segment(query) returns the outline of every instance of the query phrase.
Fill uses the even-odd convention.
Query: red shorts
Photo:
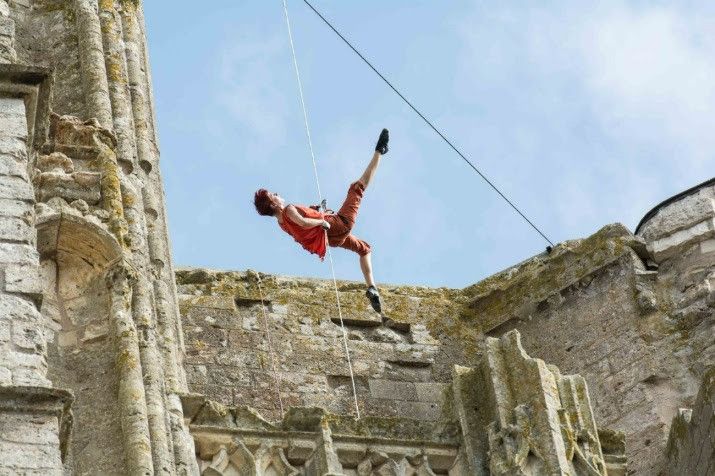
[[[325,216],[325,220],[329,223],[331,227],[328,231],[328,241],[330,246],[335,247],[342,247],[363,256],[371,253],[371,248],[369,244],[351,234],[351,230],[355,224],[359,208],[364,192],[364,185],[359,181],[350,185],[347,196],[339,211],[335,214]]]

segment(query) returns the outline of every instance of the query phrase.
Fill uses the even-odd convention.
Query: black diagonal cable
[[[535,230],[552,246],[555,246],[552,242],[510,199],[497,187],[449,140],[445,136],[433,123],[429,120],[382,74],[325,18],[308,0],[302,0],[335,34],[377,74],[407,105],[426,123],[490,186]]]

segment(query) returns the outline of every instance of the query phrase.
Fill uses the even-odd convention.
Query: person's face
[[[277,194],[278,193],[269,192],[269,196],[272,204],[277,207],[283,207],[285,203],[284,199]]]

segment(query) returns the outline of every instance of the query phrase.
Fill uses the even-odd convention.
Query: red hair
[[[270,198],[269,193],[266,189],[260,189],[256,191],[254,198],[254,204],[257,211],[260,215],[265,216],[273,216],[275,212],[275,208]]]

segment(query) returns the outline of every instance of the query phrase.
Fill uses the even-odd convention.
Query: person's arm
[[[289,219],[299,226],[303,228],[311,228],[317,226],[321,226],[326,229],[328,229],[331,227],[327,221],[321,219],[307,218],[302,216],[297,210],[294,206],[290,205],[285,209]]]

